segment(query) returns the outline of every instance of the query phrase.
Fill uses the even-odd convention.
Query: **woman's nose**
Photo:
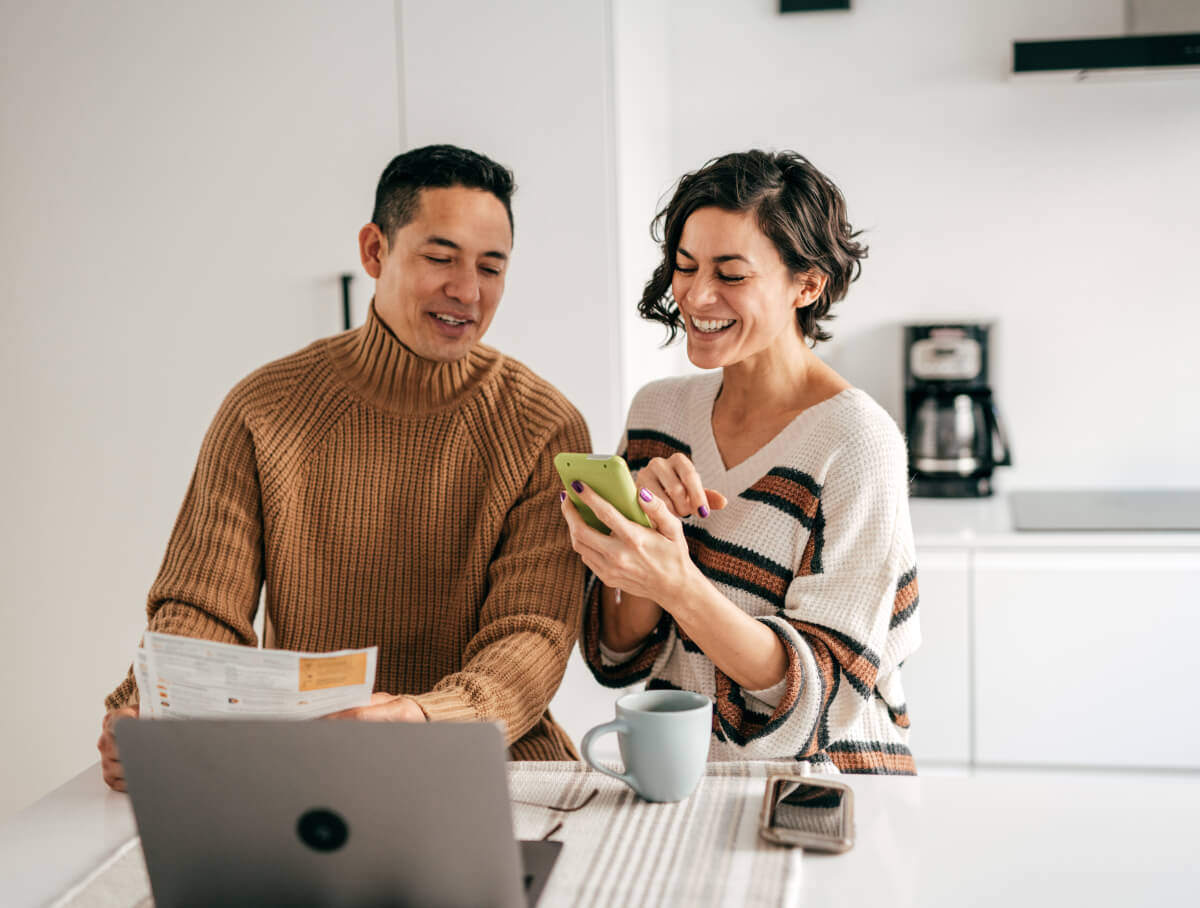
[[[701,304],[712,301],[715,296],[713,280],[698,273],[691,276],[685,291],[685,300],[694,304]]]

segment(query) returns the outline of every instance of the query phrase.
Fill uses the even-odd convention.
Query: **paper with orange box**
[[[309,719],[369,703],[375,680],[377,647],[324,653],[303,653],[270,649],[265,650],[146,631],[142,647],[135,651],[134,668],[142,715],[159,718],[251,718]]]

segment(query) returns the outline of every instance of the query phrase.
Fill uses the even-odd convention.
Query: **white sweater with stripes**
[[[715,706],[710,759],[796,759],[824,772],[910,773],[916,771],[907,744],[909,721],[899,668],[919,643],[915,554],[908,508],[905,441],[890,416],[864,392],[851,388],[801,413],[771,441],[746,460],[726,470],[712,434],[710,414],[723,377],[719,372],[655,382],[640,390],[631,407],[621,449],[635,472],[652,458],[682,452],[693,461],[705,485],[724,494],[730,503],[704,520],[692,515],[683,522],[692,558],[722,594],[778,634],[789,657],[785,679],[770,691],[745,691],[718,669],[667,615],[640,648],[615,663],[600,650],[598,584],[591,582],[581,647],[594,675],[607,686],[624,687],[644,680],[649,688],[684,688],[712,696]]]

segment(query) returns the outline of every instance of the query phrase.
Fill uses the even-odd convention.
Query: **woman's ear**
[[[361,228],[358,237],[360,252],[360,258],[364,269],[371,278],[378,279],[382,271],[382,260],[387,254],[387,241],[378,225],[369,223]]]
[[[815,268],[808,271],[795,273],[792,278],[796,293],[794,308],[800,309],[811,305],[819,299],[827,284],[828,276]]]

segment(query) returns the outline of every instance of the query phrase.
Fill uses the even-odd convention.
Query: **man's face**
[[[392,332],[419,357],[437,361],[460,360],[485,335],[501,297],[512,244],[512,233],[505,208],[496,196],[486,191],[461,187],[421,189],[417,215],[388,240],[374,223],[364,226],[359,235],[361,257],[367,273],[376,280],[375,311]]]

